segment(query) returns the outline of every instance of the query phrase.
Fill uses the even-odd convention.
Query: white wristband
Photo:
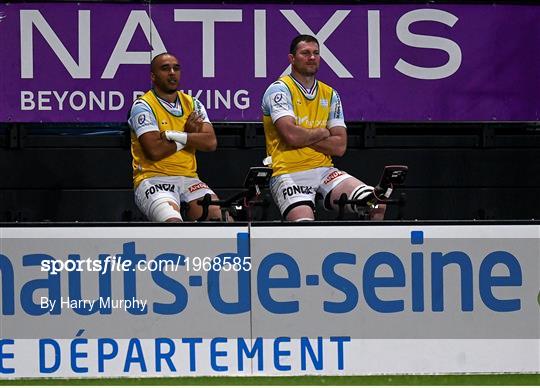
[[[166,131],[165,132],[165,136],[167,140],[173,141],[176,143],[177,151],[178,151],[182,150],[185,146],[187,142],[187,134],[186,132]]]
[[[165,136],[168,140],[178,142],[183,144],[184,146],[187,142],[187,133],[185,132],[169,131],[165,131]]]
[[[177,141],[175,141],[176,147],[176,152],[180,151],[181,150],[185,147],[185,145]]]

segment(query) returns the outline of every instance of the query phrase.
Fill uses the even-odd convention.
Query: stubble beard
[[[302,74],[303,76],[310,77],[315,76],[317,73],[318,69],[314,69],[316,70],[304,70],[304,71],[299,74]]]

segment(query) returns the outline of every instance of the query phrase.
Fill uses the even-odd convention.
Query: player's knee
[[[376,199],[374,193],[374,188],[371,186],[363,184],[359,185],[350,192],[348,199],[357,203],[351,204],[346,205],[345,209],[349,212],[354,212],[358,213],[360,211],[365,207],[371,207],[376,203]]]
[[[313,221],[314,219],[314,213],[312,208],[308,206],[299,206],[292,209],[286,214],[285,219],[288,221],[293,221],[297,222],[306,221]]]
[[[221,211],[219,206],[209,206],[206,211],[205,211],[203,206],[195,203],[189,203],[189,209],[187,213],[187,218],[192,221],[221,221]]]
[[[220,207],[218,206],[210,206],[208,212],[207,220],[210,221],[220,221],[222,220],[221,211]]]
[[[179,207],[175,202],[169,199],[162,199],[160,200],[156,200],[152,205],[149,212],[148,217],[150,221],[161,222],[183,222],[182,218],[180,214]]]
[[[190,207],[189,208],[188,216],[191,220],[202,221],[221,221],[222,219],[221,208],[216,205],[204,206],[198,203],[202,199],[196,199],[189,203]],[[220,199],[214,194],[210,196],[212,201],[217,201]]]

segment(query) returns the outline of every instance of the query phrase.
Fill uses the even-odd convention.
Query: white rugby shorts
[[[197,178],[178,176],[158,176],[144,179],[135,190],[135,200],[136,204],[146,217],[150,220],[150,210],[154,201],[165,199],[173,201],[180,207],[180,202],[189,202],[201,198],[205,195],[214,193],[206,184]]]
[[[270,189],[275,202],[278,206],[283,218],[285,218],[290,210],[297,206],[306,205],[315,208],[315,195],[320,193],[325,201],[327,194],[343,181],[352,176],[345,172],[333,167],[321,167],[313,169],[288,174],[284,174],[272,177],[270,181]]]

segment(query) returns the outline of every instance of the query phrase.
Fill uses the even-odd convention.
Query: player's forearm
[[[309,147],[313,149],[326,155],[333,156],[343,156],[346,150],[346,143],[341,136],[331,136],[327,138],[310,145]]]
[[[148,143],[144,148],[143,146],[143,151],[146,157],[150,160],[155,162],[165,158],[177,152],[176,144],[165,139],[158,139],[153,142],[149,145]]]
[[[187,146],[191,146],[197,150],[208,152],[216,150],[217,146],[217,140],[214,133],[198,132],[200,133],[189,133],[187,139]]]
[[[313,128],[309,129],[301,127],[295,125],[288,128],[285,138],[286,143],[290,146],[299,148],[309,146],[322,140],[327,138],[330,134],[327,128]]]

